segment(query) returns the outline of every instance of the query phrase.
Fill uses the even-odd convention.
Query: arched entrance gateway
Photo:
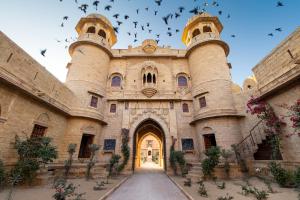
[[[134,133],[133,140],[133,153],[134,157],[133,158],[132,169],[134,170],[138,168],[146,168],[150,167],[159,168],[166,170],[166,141],[164,132],[160,125],[155,121],[151,119],[147,119],[140,123],[136,129]]]

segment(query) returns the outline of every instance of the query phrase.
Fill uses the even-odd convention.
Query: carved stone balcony
[[[157,93],[156,84],[152,83],[145,83],[143,86],[142,91],[141,91],[143,94],[149,98],[150,98],[156,94]]]
[[[69,50],[70,54],[72,54],[76,46],[83,43],[85,44],[89,44],[97,46],[102,48],[108,53],[112,56],[111,49],[111,48],[107,40],[104,38],[96,34],[90,33],[86,33],[84,34],[79,36],[76,42],[72,43],[70,46]]]
[[[220,36],[214,33],[210,32],[211,33],[203,33],[191,39],[191,40],[188,44],[187,50],[187,54],[194,48],[200,45],[203,45],[209,43],[215,43],[219,44],[223,47],[226,54],[227,56],[229,53],[229,47],[225,42],[220,39]]]

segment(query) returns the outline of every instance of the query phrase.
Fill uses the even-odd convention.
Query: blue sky
[[[241,85],[246,77],[252,74],[251,69],[265,56],[285,38],[295,30],[299,26],[300,18],[300,0],[282,0],[284,7],[276,7],[278,0],[215,0],[219,3],[219,7],[211,7],[213,0],[163,0],[160,7],[155,4],[154,0],[117,0],[113,3],[108,0],[100,0],[99,8],[97,12],[106,16],[116,27],[116,20],[112,16],[117,13],[120,13],[120,21],[124,21],[120,28],[120,32],[118,35],[118,42],[113,48],[127,48],[131,43],[134,46],[140,45],[143,40],[147,38],[155,38],[155,34],[160,34],[160,41],[159,45],[169,45],[173,48],[185,48],[181,41],[181,37],[182,31],[187,21],[193,15],[187,12],[196,6],[203,8],[210,13],[219,17],[224,26],[222,35],[222,39],[229,44],[231,50],[228,60],[233,65],[232,74],[233,81]],[[60,80],[64,82],[67,71],[65,67],[70,60],[67,48],[64,47],[70,44],[65,42],[57,43],[57,40],[64,41],[67,37],[70,41],[77,36],[74,28],[81,17],[86,15],[78,9],[79,5],[85,3],[90,5],[87,10],[87,14],[96,12],[95,8],[92,5],[93,0],[79,0],[77,5],[74,0],[64,0],[61,2],[58,0],[28,0],[24,1],[16,0],[0,0],[0,30],[3,32],[45,67]],[[173,37],[167,37],[167,28],[161,18],[169,13],[173,13],[178,12],[178,6],[184,6],[186,9],[178,19],[171,19],[169,27],[172,27]],[[140,25],[145,25],[149,21],[152,34],[141,31]],[[138,33],[138,42],[133,43],[133,36],[126,35],[129,31]],[[68,15],[70,20],[65,21],[65,27],[60,27],[62,21],[62,17]],[[46,57],[40,56],[40,50],[47,48]],[[112,5],[111,11],[104,11],[104,5]],[[133,21],[139,21],[138,29],[133,28]],[[284,31],[276,33],[275,29],[281,27]],[[130,17],[126,22],[123,17],[126,13]],[[272,32],[274,33],[274,37],[266,36]],[[176,34],[174,30],[179,28],[180,32]],[[203,6],[204,2],[208,2],[209,6]],[[154,10],[158,11],[157,16],[154,16]],[[236,38],[229,37],[233,34],[237,35]],[[222,15],[217,14],[219,10],[222,10]],[[139,15],[136,14],[136,9],[139,9]],[[231,17],[228,20],[227,16],[229,13]],[[148,7],[149,11],[144,10]]]

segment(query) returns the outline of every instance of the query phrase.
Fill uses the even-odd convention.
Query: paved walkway
[[[161,169],[140,169],[134,173],[134,175],[130,178],[113,193],[106,199],[110,200],[187,200],[186,196],[180,191],[177,187],[166,175]]]

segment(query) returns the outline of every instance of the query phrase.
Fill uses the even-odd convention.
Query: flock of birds
[[[127,14],[113,13],[112,16],[116,25],[113,28],[118,35],[124,22],[131,23],[133,27],[127,33],[128,36],[133,38],[133,43],[138,42],[138,34],[145,34],[143,33],[153,34],[157,43],[160,43],[161,33],[155,33],[149,21],[143,23],[139,21],[134,19],[134,17],[138,17],[143,12],[152,12],[154,17],[158,17],[160,13],[160,8],[164,2],[163,0],[151,0],[157,5],[154,10],[148,7],[140,8],[136,8],[135,11],[136,16],[130,16]],[[228,20],[232,16],[228,13],[225,14],[220,7],[220,0],[216,1],[211,1],[213,2],[209,4],[206,0],[200,5],[195,6],[192,8],[188,9],[183,6],[179,6],[178,9],[165,15],[161,17],[161,19],[166,27],[166,34],[169,38],[181,31],[178,29],[173,29],[170,25],[170,20],[175,20],[181,17],[186,11],[188,14],[197,15],[201,14],[206,11],[209,6],[210,6],[219,10],[217,12],[219,16],[225,16]],[[84,3],[80,5],[79,0],[73,0],[79,10],[85,15],[87,14],[89,7],[97,11],[98,11],[104,0],[99,1],[100,0],[92,0],[91,4]],[[111,13],[113,7],[117,0],[105,0],[108,4],[103,5],[103,10]],[[77,39],[76,37],[70,37],[63,40],[56,39],[56,43],[64,43],[65,48],[68,48],[69,44]],[[61,29],[65,27],[65,23],[69,20],[70,16],[63,16],[60,25]],[[283,30],[280,26],[273,31],[267,34],[267,36],[272,37],[276,34],[273,32],[282,32]],[[277,0],[276,7],[280,7],[284,6],[284,2],[278,1]],[[42,56],[46,56],[47,49],[42,49],[40,52]],[[194,4],[193,5],[197,4],[199,0],[193,0]],[[237,36],[233,33],[230,37],[234,38]],[[63,2],[65,0],[59,0],[59,2]]]

